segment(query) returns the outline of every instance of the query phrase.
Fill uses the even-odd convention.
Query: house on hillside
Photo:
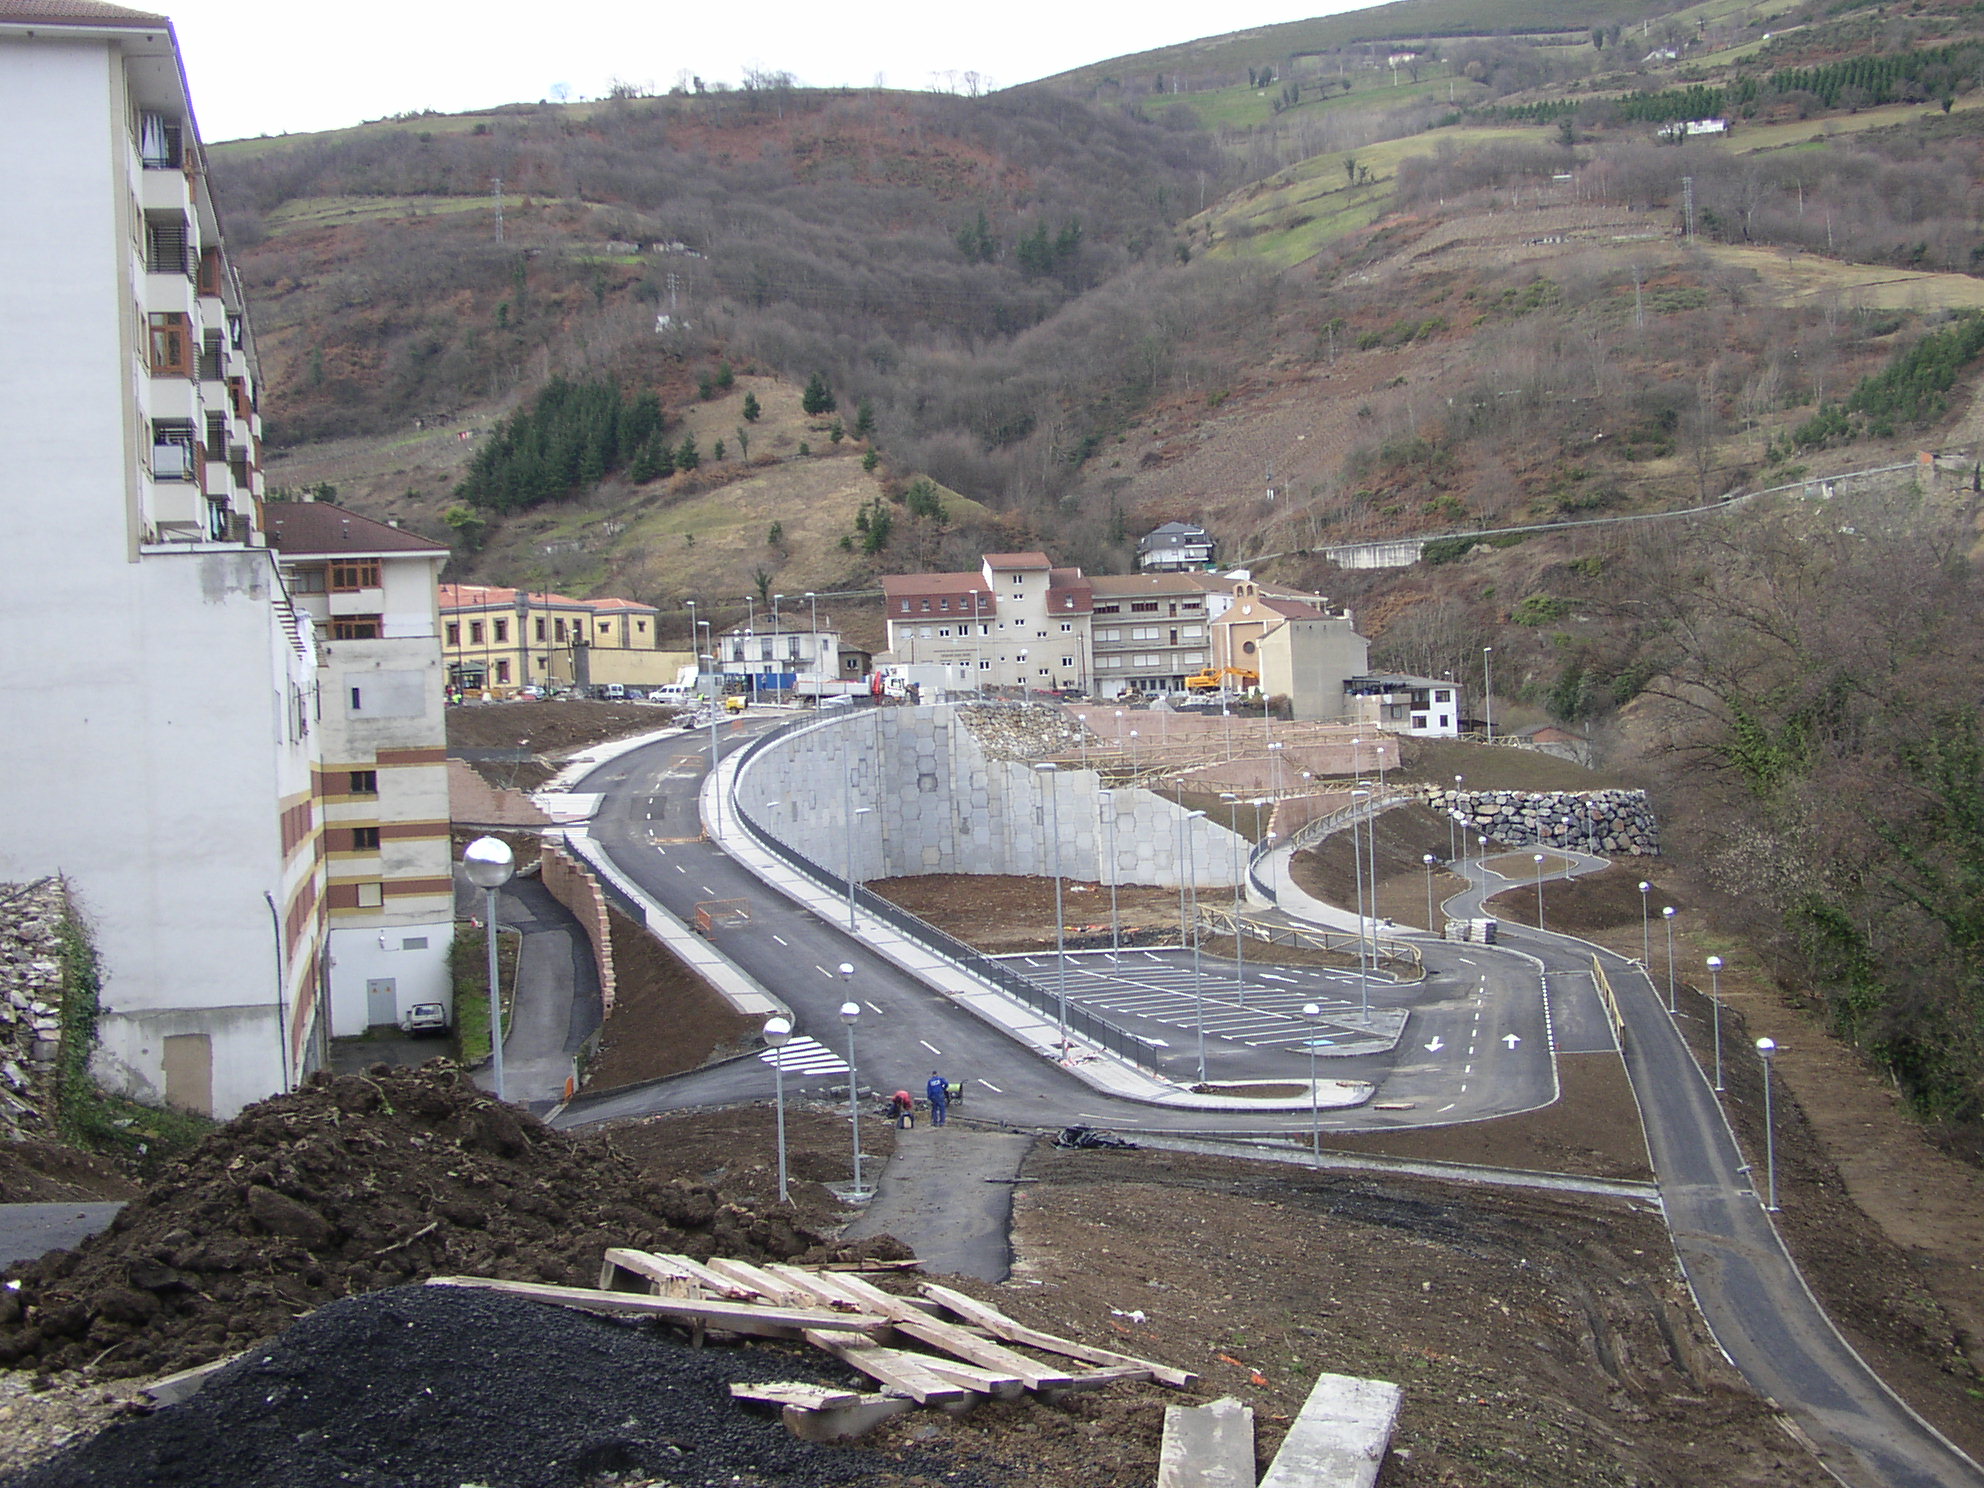
[[[548,590],[455,584],[440,586],[440,610],[449,687],[464,692],[511,698],[525,686],[586,692],[615,683],[646,688],[671,684],[690,654],[660,649],[659,612],[654,606],[622,598],[578,599]]]
[[[1163,524],[1138,541],[1137,566],[1143,572],[1205,569],[1213,564],[1216,545],[1204,527],[1176,521]]]
[[[1048,691],[1087,687],[1093,586],[1078,567],[1056,567],[1044,553],[985,554],[978,573],[934,573],[885,576],[883,584],[888,641],[887,659],[897,665],[941,665],[954,688],[996,687]]]
[[[1402,674],[1373,674],[1348,677],[1343,684],[1346,704],[1344,716],[1349,720],[1419,737],[1457,737],[1461,731],[1461,689],[1450,679],[1433,679]]]

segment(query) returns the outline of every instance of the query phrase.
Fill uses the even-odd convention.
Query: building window
[[[380,845],[380,828],[376,825],[352,827],[351,832],[351,848],[356,851],[377,851]]]
[[[194,479],[196,438],[192,422],[183,420],[156,420],[153,425],[152,474],[156,481],[182,481]]]
[[[940,638],[950,638],[952,634],[950,627],[946,626],[940,626],[937,633]]]
[[[383,905],[383,886],[376,882],[355,884],[357,908],[377,908]]]
[[[978,663],[978,669],[982,671],[991,669],[992,665],[991,661],[982,659]]]
[[[1131,604],[1130,609],[1132,613],[1157,613],[1160,604],[1156,601],[1138,601]]]
[[[546,641],[546,623],[544,618],[540,616],[535,619],[534,639],[540,643]]]
[[[461,643],[461,626],[459,622],[451,622],[446,625],[446,644],[450,647],[458,647]]]
[[[493,640],[496,644],[506,644],[508,637],[508,621],[504,619],[498,619],[492,622]]]
[[[1060,628],[1063,633],[1072,633],[1075,629],[1073,622],[1062,622]]]
[[[381,617],[377,615],[334,616],[331,621],[332,639],[342,641],[380,639],[382,631]]]
[[[509,659],[497,659],[496,666],[496,681],[498,685],[508,685],[511,680],[511,669]]]
[[[330,566],[330,585],[333,593],[347,593],[380,586],[380,561],[376,559],[333,560]]]
[[[1076,659],[1071,656],[1065,656],[1061,658],[1060,665],[1064,667],[1073,667]]]
[[[635,621],[636,631],[641,634],[645,634],[647,629],[647,623],[644,619]]]
[[[561,617],[554,617],[553,627],[554,639],[559,642],[563,642],[567,637],[567,621]]]
[[[377,770],[356,770],[348,773],[348,793],[356,795],[376,795],[378,790]]]
[[[469,625],[470,645],[483,645],[485,638],[485,627],[482,621],[473,621]]]
[[[326,584],[326,570],[320,568],[300,568],[292,570],[288,577],[291,594],[320,594],[325,592]]]
[[[429,948],[429,937],[423,936],[419,937],[407,937],[402,939],[401,948],[404,951],[424,950]]]
[[[163,376],[167,375],[190,376],[193,370],[191,344],[186,315],[178,312],[150,313],[148,321],[150,343],[148,364],[153,375]]]

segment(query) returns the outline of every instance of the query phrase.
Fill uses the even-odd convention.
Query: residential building
[[[1201,570],[1212,566],[1216,545],[1205,529],[1197,525],[1174,521],[1163,524],[1138,541],[1137,563],[1140,572]]]
[[[889,658],[900,665],[942,665],[955,686],[1061,690],[1088,686],[1091,584],[1078,567],[1056,568],[1044,553],[985,554],[979,573],[934,573],[888,576],[883,579]]]
[[[441,652],[436,585],[449,548],[325,502],[288,502],[267,506],[267,528],[293,602],[314,624],[319,662],[316,803],[326,868],[328,1035],[359,1036],[370,1028],[393,1025],[418,1003],[453,1004],[449,959],[454,920],[444,705],[446,681]]]
[[[175,37],[165,17],[88,0],[0,0],[0,113],[9,139],[8,196],[14,228],[0,245],[0,312],[16,350],[0,377],[12,438],[0,481],[0,507],[10,515],[9,581],[0,592],[0,629],[10,636],[7,706],[0,720],[0,880],[65,875],[98,950],[103,978],[95,1071],[110,1089],[220,1117],[293,1084],[323,1057],[324,848],[313,776],[322,710],[315,629],[292,606],[262,527],[257,363],[238,280],[227,260]]]
[[[1398,674],[1354,675],[1344,685],[1349,721],[1368,722],[1383,729],[1427,737],[1456,737],[1460,734],[1461,693],[1454,681]]]
[[[681,666],[695,659],[687,653],[662,650],[659,641],[659,611],[653,606],[622,598],[577,599],[547,590],[451,584],[440,587],[441,638],[451,687],[508,698],[525,686],[584,690],[615,683],[647,688],[674,682]]]
[[[1184,690],[1186,677],[1205,670],[1211,661],[1210,618],[1227,603],[1232,582],[1211,574],[1161,572],[1126,576],[1092,577],[1092,681],[1088,684],[1098,697],[1116,697],[1128,692],[1172,692]]]
[[[846,679],[839,633],[832,626],[831,618],[821,625],[806,610],[788,616],[776,610],[766,615],[758,615],[721,633],[718,668],[726,677],[743,680],[732,688],[747,691],[806,689],[822,682],[839,682]]]

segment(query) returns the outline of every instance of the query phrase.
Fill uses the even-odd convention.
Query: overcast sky
[[[617,80],[666,90],[684,72],[735,83],[747,68],[792,73],[802,84],[929,88],[934,76],[975,71],[1000,88],[1104,59],[1220,32],[1361,8],[1358,0],[1244,0],[1215,8],[1185,1],[1001,0],[982,6],[902,0],[858,0],[850,5],[773,0],[661,4],[651,0],[580,0],[566,5],[499,0],[315,0],[122,0],[133,7],[171,15],[188,69],[201,135],[210,142],[261,134],[325,129],[422,109],[450,112],[553,96],[560,85],[574,98],[600,96]]]

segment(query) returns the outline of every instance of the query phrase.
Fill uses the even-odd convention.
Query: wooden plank
[[[897,1332],[929,1347],[950,1354],[967,1363],[1010,1374],[1020,1379],[1030,1390],[1049,1390],[1071,1388],[1075,1383],[1074,1376],[1067,1372],[1050,1368],[1011,1349],[951,1325],[924,1318],[898,1316],[895,1321]]]
[[[674,1253],[661,1253],[655,1258],[677,1269],[717,1296],[738,1300],[749,1300],[756,1294],[752,1288],[742,1286],[687,1256]]]
[[[1156,1488],[1254,1488],[1255,1470],[1253,1410],[1230,1396],[1199,1407],[1170,1406],[1166,1409]]]
[[[728,1388],[733,1398],[784,1407],[788,1405],[809,1410],[824,1410],[857,1404],[864,1396],[859,1392],[822,1386],[808,1382],[787,1381],[757,1384],[742,1382],[732,1382]]]
[[[429,1278],[427,1285],[467,1287],[490,1290],[610,1316],[646,1316],[758,1336],[795,1337],[810,1329],[826,1327],[861,1336],[888,1331],[894,1324],[887,1318],[703,1298],[672,1298],[474,1277],[447,1276]]]
[[[706,1264],[709,1270],[769,1301],[784,1305],[815,1306],[813,1297],[770,1275],[763,1269],[745,1261],[728,1258],[713,1258]]]
[[[784,1424],[793,1435],[803,1440],[821,1443],[850,1440],[864,1435],[885,1419],[917,1408],[918,1402],[905,1396],[863,1395],[853,1405],[825,1410],[808,1410],[788,1405],[783,1411]]]
[[[1024,1325],[972,1297],[935,1283],[924,1283],[920,1291],[956,1315],[987,1330],[994,1337],[1069,1358],[1104,1366],[1131,1366],[1146,1370],[1154,1381],[1178,1388],[1190,1388],[1198,1383],[1199,1375],[1125,1354],[1074,1342]]]
[[[865,1334],[843,1331],[829,1325],[805,1329],[804,1338],[894,1391],[908,1396],[921,1404],[942,1404],[965,1401],[975,1393],[965,1386],[932,1373],[915,1356],[882,1347]]]
[[[1017,1377],[938,1357],[923,1356],[922,1362],[932,1374],[1003,1400],[1018,1398],[1026,1393],[1025,1382]]]
[[[829,1307],[846,1307],[850,1305],[848,1299],[842,1294],[821,1282],[818,1272],[786,1263],[768,1263],[764,1268],[769,1274],[810,1299],[809,1305]]]
[[[686,1297],[707,1295],[690,1273],[651,1253],[624,1247],[609,1247],[603,1254],[599,1290],[642,1292],[667,1296]]]

